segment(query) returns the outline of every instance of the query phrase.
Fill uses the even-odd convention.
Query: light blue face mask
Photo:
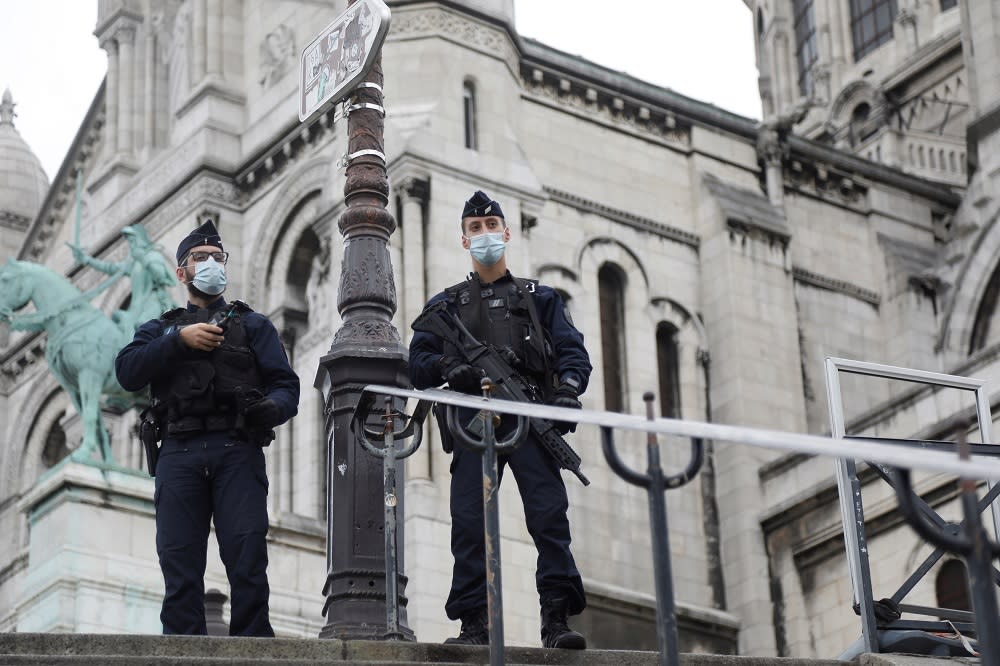
[[[213,296],[221,294],[225,290],[227,282],[224,265],[220,264],[210,257],[208,259],[197,264],[195,274],[192,283],[196,288],[205,293]]]
[[[505,252],[505,244],[502,231],[494,233],[487,233],[476,236],[470,238],[470,252],[473,258],[479,263],[485,266],[492,266],[498,262]]]

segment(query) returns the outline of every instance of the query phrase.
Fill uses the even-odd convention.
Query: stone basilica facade
[[[987,0],[745,0],[753,14],[764,116],[760,124],[518,36],[512,0],[396,0],[383,54],[390,206],[398,224],[390,244],[397,294],[396,327],[404,339],[427,298],[461,278],[469,262],[459,244],[459,211],[472,190],[483,188],[502,203],[512,232],[510,268],[560,289],[589,346],[595,368],[585,407],[642,413],[642,393],[654,390],[661,415],[798,432],[829,432],[822,359],[837,356],[984,378],[1000,388],[1000,331],[991,323],[1000,289],[997,175],[1000,171],[1000,16]],[[0,256],[44,264],[89,290],[102,276],[73,262],[75,173],[83,172],[80,243],[100,260],[120,260],[127,252],[122,227],[141,223],[167,255],[203,215],[215,215],[231,258],[227,296],[243,299],[275,321],[304,387],[299,412],[269,449],[271,620],[279,636],[316,636],[322,626],[328,475],[322,394],[310,386],[340,324],[336,296],[344,245],[336,222],[343,209],[345,129],[332,110],[300,124],[296,116],[298,53],[346,4],[241,0],[101,0],[95,33],[108,55],[108,73],[51,187],[15,128],[12,97],[5,94],[0,120]],[[157,632],[162,585],[154,547],[152,482],[143,470],[134,412],[106,412],[118,471],[61,461],[79,440],[80,420],[45,366],[44,335],[9,331],[0,329],[0,533],[0,631]],[[693,483],[667,494],[682,650],[766,655],[834,657],[861,633],[851,602],[832,460],[713,442],[710,463]],[[573,440],[593,484],[586,489],[568,477],[575,552],[591,602],[577,624],[596,647],[655,648],[650,541],[645,494],[619,480],[600,458],[598,430],[582,427]],[[406,464],[405,544],[409,625],[421,641],[438,642],[458,630],[442,611],[450,577],[447,457],[432,436]],[[948,438],[970,409],[957,395],[859,378],[843,384],[850,433]],[[501,494],[507,643],[538,645],[535,555],[512,480]],[[930,549],[902,525],[886,489],[866,479],[875,597],[888,596]],[[947,515],[957,516],[955,479],[925,475],[918,488]],[[932,606],[955,568],[943,559],[907,599]],[[130,293],[124,280],[94,300],[107,314],[123,306]],[[619,435],[628,462],[643,467],[643,436]],[[666,440],[664,459],[675,470],[687,462],[687,442]],[[206,587],[228,588],[220,561],[210,559]]]

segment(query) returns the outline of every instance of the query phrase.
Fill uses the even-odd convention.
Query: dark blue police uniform
[[[509,272],[492,284],[479,285],[477,276],[433,297],[427,305],[448,300],[450,310],[458,314],[476,337],[498,347],[511,346],[522,360],[531,355],[523,338],[532,331],[524,299],[532,298],[537,310],[537,318],[549,341],[550,371],[557,380],[574,379],[583,393],[592,368],[581,333],[573,326],[557,291],[532,281],[520,281],[520,287]],[[546,598],[558,597],[565,601],[568,614],[580,614],[586,604],[582,581],[570,550],[570,531],[567,517],[568,499],[558,463],[530,434],[524,443],[511,453],[498,457],[500,477],[507,465],[512,469],[523,502],[527,526],[538,551],[536,586],[544,606]],[[451,467],[451,547],[455,562],[451,590],[445,607],[449,619],[459,619],[486,606],[486,591],[481,454],[456,446]],[[442,360],[449,352],[441,338],[425,332],[414,332],[409,349],[410,380],[417,389],[439,386],[446,381],[442,373]],[[501,433],[511,428],[509,416],[497,431]],[[547,380],[536,373],[533,379],[540,385]]]
[[[269,620],[266,539],[268,524],[266,502],[268,483],[261,443],[237,426],[237,415],[213,408],[212,412],[193,417],[171,415],[155,471],[156,543],[166,591],[161,613],[164,634],[206,634],[204,587],[208,535],[213,516],[221,555],[231,587],[230,635],[274,636]],[[175,321],[190,319],[206,321],[211,313],[228,305],[221,296],[204,311],[191,304],[142,325],[116,359],[117,378],[123,387],[134,392],[152,384],[154,397],[166,387],[177,392],[175,378],[187,368],[207,368],[220,362],[211,355],[229,353],[221,365],[234,367],[232,377],[248,372],[260,386],[260,392],[278,407],[274,426],[296,415],[300,383],[288,361],[273,324],[265,317],[248,309],[238,314],[238,326],[228,328],[223,348],[209,352],[190,349],[181,341]],[[240,344],[228,344],[233,329],[240,331]],[[196,372],[182,383],[197,382]]]

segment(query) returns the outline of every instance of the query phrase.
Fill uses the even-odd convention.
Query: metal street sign
[[[303,49],[300,59],[299,102],[298,118],[303,121],[329,101],[341,99],[367,76],[389,27],[390,19],[390,9],[382,0],[359,0],[333,21],[310,43]]]

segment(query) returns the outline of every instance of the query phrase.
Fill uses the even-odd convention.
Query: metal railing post
[[[484,525],[485,554],[490,664],[492,666],[504,666],[504,640],[501,557],[500,549],[499,506],[497,494],[499,486],[497,453],[507,453],[520,445],[528,423],[527,417],[518,416],[516,430],[507,438],[498,442],[495,436],[495,426],[500,416],[488,409],[482,409],[479,414],[483,426],[481,439],[476,440],[469,436],[464,427],[456,422],[455,407],[449,405],[446,409],[446,421],[450,431],[457,441],[472,450],[482,453]],[[481,384],[484,398],[489,399],[493,388],[492,379],[484,377]]]
[[[373,395],[360,400],[351,423],[354,435],[368,453],[383,460],[383,489],[386,584],[386,631],[383,635],[383,639],[408,640],[407,636],[400,631],[399,616],[399,571],[397,555],[397,517],[396,462],[413,454],[421,443],[423,430],[421,426],[430,408],[430,401],[421,401],[415,410],[414,414],[401,430],[395,431],[391,396],[385,396],[384,426],[381,433],[364,427],[364,422],[374,401]],[[412,436],[412,442],[397,453],[396,440],[404,440]],[[380,434],[384,446],[380,449],[373,445],[369,438]]]
[[[691,457],[687,467],[682,473],[668,477],[664,475],[660,460],[659,445],[656,435],[651,432],[647,433],[647,473],[643,475],[628,468],[619,456],[614,446],[612,428],[602,426],[602,446],[605,457],[612,470],[630,484],[644,487],[648,492],[652,551],[654,567],[655,591],[657,611],[657,634],[660,663],[669,666],[679,666],[679,642],[675,608],[665,494],[667,489],[680,487],[694,478],[704,462],[703,444],[701,438],[692,438]],[[644,394],[647,420],[654,421],[653,403],[655,397],[650,391]]]

